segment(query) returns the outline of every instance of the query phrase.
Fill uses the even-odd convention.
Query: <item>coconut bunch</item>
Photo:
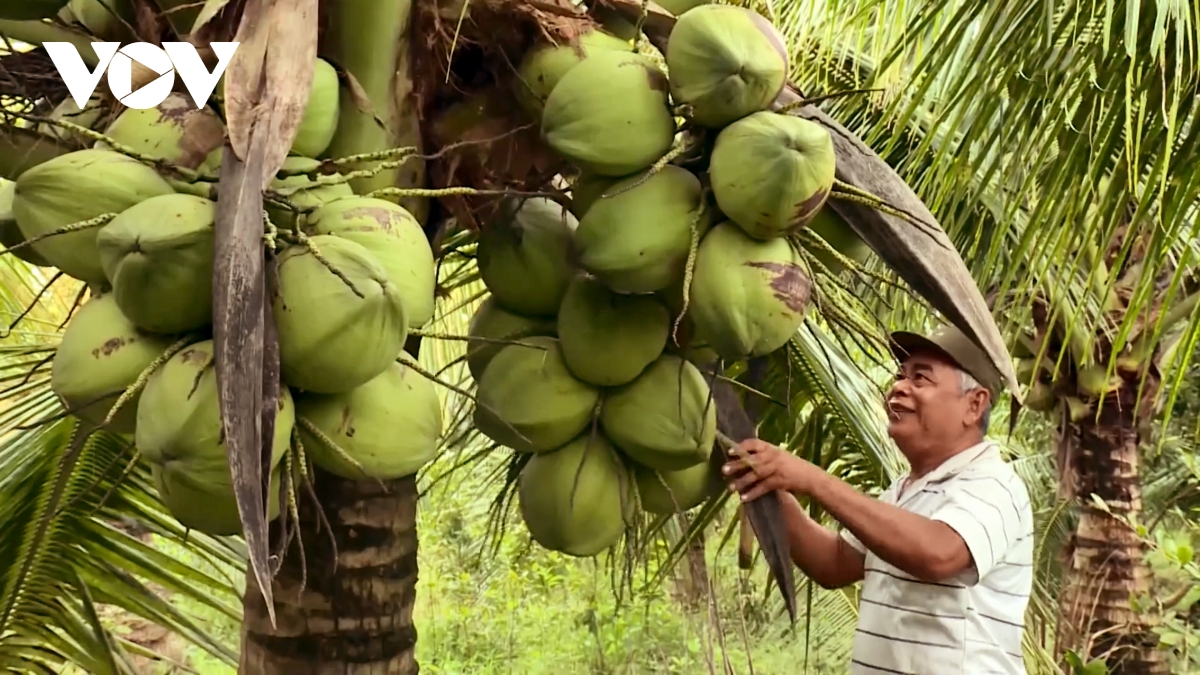
[[[222,117],[212,108],[197,109],[188,97],[174,93],[155,109],[122,111],[102,132],[69,125],[66,131],[94,139],[93,146],[50,159],[0,186],[0,242],[28,263],[53,268],[88,285],[91,297],[70,319],[52,363],[52,389],[73,415],[116,433],[131,435],[142,457],[149,462],[163,501],[183,525],[219,536],[238,533],[240,525],[220,419],[212,339],[215,190],[225,132]],[[327,471],[352,479],[389,479],[411,474],[435,457],[441,430],[441,407],[432,384],[402,351],[409,332],[433,318],[435,277],[433,255],[420,223],[406,210],[391,201],[355,194],[342,175],[320,171],[338,123],[338,76],[330,64],[318,60],[312,93],[289,157],[268,192],[266,236],[274,269],[269,295],[278,340],[281,377],[272,462],[272,517],[278,513],[283,460],[291,448]]]
[[[546,548],[579,556],[592,556],[617,543],[639,512],[661,515],[693,509],[721,490],[708,462],[718,435],[708,373],[714,365],[767,355],[784,346],[800,326],[810,299],[810,267],[797,233],[810,226],[827,245],[816,252],[833,265],[862,242],[824,205],[834,187],[835,152],[827,130],[811,121],[767,110],[786,83],[789,64],[783,40],[767,20],[750,10],[724,5],[701,5],[685,9],[670,36],[663,66],[619,37],[594,29],[569,44],[540,46],[527,54],[520,65],[516,94],[527,112],[540,121],[544,142],[576,169],[569,208],[547,198],[515,199],[480,235],[476,260],[490,295],[472,318],[468,366],[478,386],[475,426],[499,445],[530,455],[517,478],[522,517],[534,540]]]

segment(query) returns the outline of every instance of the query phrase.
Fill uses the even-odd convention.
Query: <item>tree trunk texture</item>
[[[1131,606],[1132,596],[1146,596],[1152,589],[1152,574],[1145,560],[1145,545],[1128,521],[1139,522],[1142,510],[1139,470],[1141,440],[1136,412],[1138,381],[1125,381],[1120,390],[1105,397],[1098,418],[1094,412],[1078,422],[1066,421],[1059,444],[1060,471],[1069,482],[1069,492],[1075,499],[1079,522],[1067,545],[1068,563],[1061,598],[1059,636],[1061,651],[1072,649],[1090,659],[1104,658],[1112,675],[1167,674],[1168,664],[1157,648],[1158,638],[1152,629],[1152,619]],[[1137,415],[1138,419],[1149,415],[1152,407],[1148,393]],[[1108,512],[1094,503],[1093,493],[1107,504]]]
[[[686,565],[680,566],[676,573],[676,589],[675,594],[677,601],[693,612],[706,606],[710,584],[706,558],[706,538],[702,530],[688,543],[685,555]],[[680,530],[680,537],[685,536],[690,526],[690,517],[686,514],[678,514],[677,519]]]
[[[417,633],[412,619],[418,573],[416,516],[417,494],[415,476],[382,482],[342,480],[318,470],[314,487],[319,502],[327,507],[322,518],[310,495],[300,492],[301,540],[293,542],[273,583],[278,627],[272,629],[261,594],[252,586],[245,592],[241,664],[239,672],[245,675],[417,675],[415,652]]]

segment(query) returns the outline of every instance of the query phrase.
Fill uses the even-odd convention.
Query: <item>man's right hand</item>
[[[779,490],[794,494],[806,493],[815,472],[821,472],[818,467],[775,446],[757,439],[747,439],[729,451],[730,459],[723,467],[722,471],[732,490],[739,492],[743,501],[750,501],[766,493]]]

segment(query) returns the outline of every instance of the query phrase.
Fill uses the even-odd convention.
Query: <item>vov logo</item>
[[[91,97],[105,71],[112,94],[129,108],[148,109],[157,106],[172,92],[177,72],[198,109],[206,104],[240,43],[236,42],[212,42],[211,47],[219,62],[210,73],[192,44],[185,42],[163,42],[162,47],[146,42],[129,43],[123,47],[117,42],[91,42],[99,62],[94,71],[89,71],[75,46],[68,42],[44,42],[43,45],[66,85],[76,105],[83,108]],[[134,60],[160,76],[133,92],[132,76]]]

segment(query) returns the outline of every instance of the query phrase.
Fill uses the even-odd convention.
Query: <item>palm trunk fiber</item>
[[[1089,659],[1104,658],[1112,675],[1166,675],[1168,666],[1157,648],[1158,639],[1152,628],[1152,619],[1134,607],[1131,598],[1148,594],[1151,589],[1151,572],[1145,560],[1145,545],[1128,520],[1138,521],[1142,511],[1140,476],[1140,438],[1135,408],[1139,417],[1149,414],[1152,405],[1148,399],[1137,405],[1137,382],[1125,381],[1120,390],[1106,396],[1097,417],[1094,412],[1078,422],[1068,422],[1061,437],[1060,458],[1070,458],[1062,471],[1073,479],[1079,520],[1067,549],[1070,557],[1062,592],[1059,638],[1062,649],[1072,649]],[[1092,494],[1107,504],[1107,510],[1096,505]]]
[[[249,675],[416,675],[418,668],[415,656],[417,634],[412,617],[418,576],[416,515],[417,495],[415,476],[384,482],[346,481],[318,471],[314,488],[320,503],[331,506],[323,518],[310,497],[301,496],[301,540],[291,546],[273,583],[278,626],[272,630],[261,595],[252,588],[246,593],[240,674]]]

